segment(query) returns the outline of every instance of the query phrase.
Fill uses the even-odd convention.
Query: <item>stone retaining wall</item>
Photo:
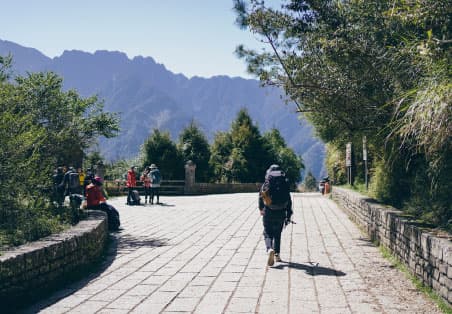
[[[386,207],[356,192],[341,188],[335,187],[332,192],[332,197],[347,213],[353,221],[366,230],[371,239],[378,242],[386,247],[403,262],[405,263],[409,270],[427,285],[431,287],[448,302],[452,305],[452,244],[450,236],[438,236],[423,230],[403,217],[403,213],[390,207]]]
[[[217,183],[195,183],[190,186],[186,186],[184,193],[187,194],[214,194],[235,193],[258,192],[262,184],[263,183],[223,183],[225,184]]]
[[[108,227],[105,213],[98,211],[88,211],[88,217],[66,231],[21,246],[12,251],[3,252],[0,256],[0,304],[4,305],[8,304],[15,305],[32,300],[43,293],[55,287],[62,282],[73,276],[76,272],[83,271],[84,267],[98,260],[102,255],[108,236]]]

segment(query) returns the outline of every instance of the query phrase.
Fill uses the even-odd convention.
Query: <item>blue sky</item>
[[[81,0],[73,1],[51,0],[28,1],[22,0],[0,0],[0,39],[12,41],[24,46],[36,48],[49,57],[60,56],[64,50],[76,49],[91,52],[102,50],[123,51],[131,58],[138,55],[152,57],[159,63],[163,63],[171,72],[182,73],[189,77],[195,76],[210,77],[214,75],[223,75],[249,77],[244,62],[234,55],[234,50],[237,45],[242,43],[249,47],[261,48],[260,43],[250,32],[241,30],[234,24],[235,14],[232,9],[232,0],[131,0],[127,1],[111,0]]]

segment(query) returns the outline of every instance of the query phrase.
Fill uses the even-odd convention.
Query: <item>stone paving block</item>
[[[220,281],[218,280],[211,286],[210,291],[215,292],[230,292],[234,291],[237,285],[237,282],[229,281]]]
[[[107,306],[108,308],[113,309],[125,309],[130,310],[133,308],[145,299],[145,296],[131,296],[123,295],[115,300]]]
[[[204,277],[204,276],[209,277],[215,277],[219,274],[221,273],[222,269],[221,267],[209,267],[211,266],[204,268],[199,274],[199,276]]]
[[[278,314],[287,312],[287,305],[274,303],[260,303],[258,311],[258,313],[263,314]]]
[[[180,298],[198,298],[202,297],[206,293],[209,288],[209,286],[207,285],[199,286],[201,285],[195,286],[190,285],[186,287],[179,295]]]
[[[125,280],[121,280],[111,286],[108,287],[108,289],[126,290],[130,289],[139,284],[143,281],[139,279],[123,279]]]
[[[105,308],[107,309],[103,309],[95,313],[98,314],[126,314],[130,312],[129,310],[117,309],[113,309]]]
[[[120,296],[126,292],[126,290],[119,290],[111,289],[107,289],[91,297],[90,300],[97,301],[103,301],[110,302],[116,299]]]
[[[193,311],[200,300],[200,298],[178,298],[173,301],[165,308],[165,313],[166,311],[171,312],[191,312]]]
[[[156,314],[161,313],[164,308],[165,308],[167,304],[165,303],[156,303],[155,301],[151,300],[145,300],[134,308],[134,309],[128,312],[128,313],[141,314]]]
[[[215,276],[199,276],[195,278],[194,278],[190,285],[197,286],[210,286],[212,283],[216,278]]]
[[[159,291],[174,292],[178,292],[182,290],[188,283],[189,282],[188,280],[182,281],[184,280],[180,280],[170,279],[162,285],[159,289]]]
[[[124,294],[127,296],[148,296],[159,288],[157,285],[152,285],[140,284],[129,290]]]
[[[201,301],[193,313],[222,313],[224,308],[226,305],[229,298],[231,294],[230,292],[208,292]]]
[[[238,313],[254,313],[258,302],[258,298],[241,298],[233,297],[230,301],[227,307],[227,312]]]
[[[95,313],[99,310],[104,307],[108,304],[108,302],[94,301],[87,301],[66,313],[76,314],[75,313],[85,314]]]
[[[161,285],[172,277],[165,275],[156,275],[152,274],[154,275],[149,276],[146,280],[142,281],[141,284],[154,285]]]

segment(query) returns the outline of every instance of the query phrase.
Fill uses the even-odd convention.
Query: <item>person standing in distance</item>
[[[150,189],[151,183],[149,174],[150,172],[150,167],[146,167],[141,176],[140,179],[143,183],[145,198],[145,204],[147,204],[147,201],[149,195],[149,199],[151,202],[151,194]]]
[[[131,166],[131,167],[128,171],[127,176],[127,180],[126,185],[128,189],[127,201],[127,205],[131,205],[133,204],[133,200],[132,195],[133,191],[136,187],[136,179],[135,166]]]
[[[263,217],[264,232],[263,233],[266,247],[268,254],[267,266],[273,266],[275,262],[281,262],[280,254],[281,240],[281,233],[285,224],[287,225],[290,221],[293,212],[290,194],[289,184],[284,172],[279,165],[274,164],[270,166],[266,172],[264,183],[261,188],[258,201],[260,213]]]
[[[156,204],[160,204],[159,199],[159,192],[160,188],[161,180],[162,179],[160,171],[155,164],[151,164],[150,168],[150,172],[149,174],[151,185],[150,184],[151,190],[150,203],[153,204],[154,198],[155,195],[156,197]]]

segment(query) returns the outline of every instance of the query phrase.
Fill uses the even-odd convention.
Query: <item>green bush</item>
[[[62,79],[53,73],[33,73],[24,77],[18,76],[13,84],[5,79],[5,75],[0,75],[0,235],[1,246],[18,245],[28,241],[32,241],[61,230],[67,225],[78,221],[78,213],[69,208],[59,208],[52,202],[53,192],[52,174],[57,165],[80,166],[84,151],[100,136],[113,137],[119,129],[117,115],[103,112],[103,104],[96,97],[82,98],[74,91],[63,92],[62,87]],[[0,58],[0,74],[6,71],[1,66],[4,59]]]

